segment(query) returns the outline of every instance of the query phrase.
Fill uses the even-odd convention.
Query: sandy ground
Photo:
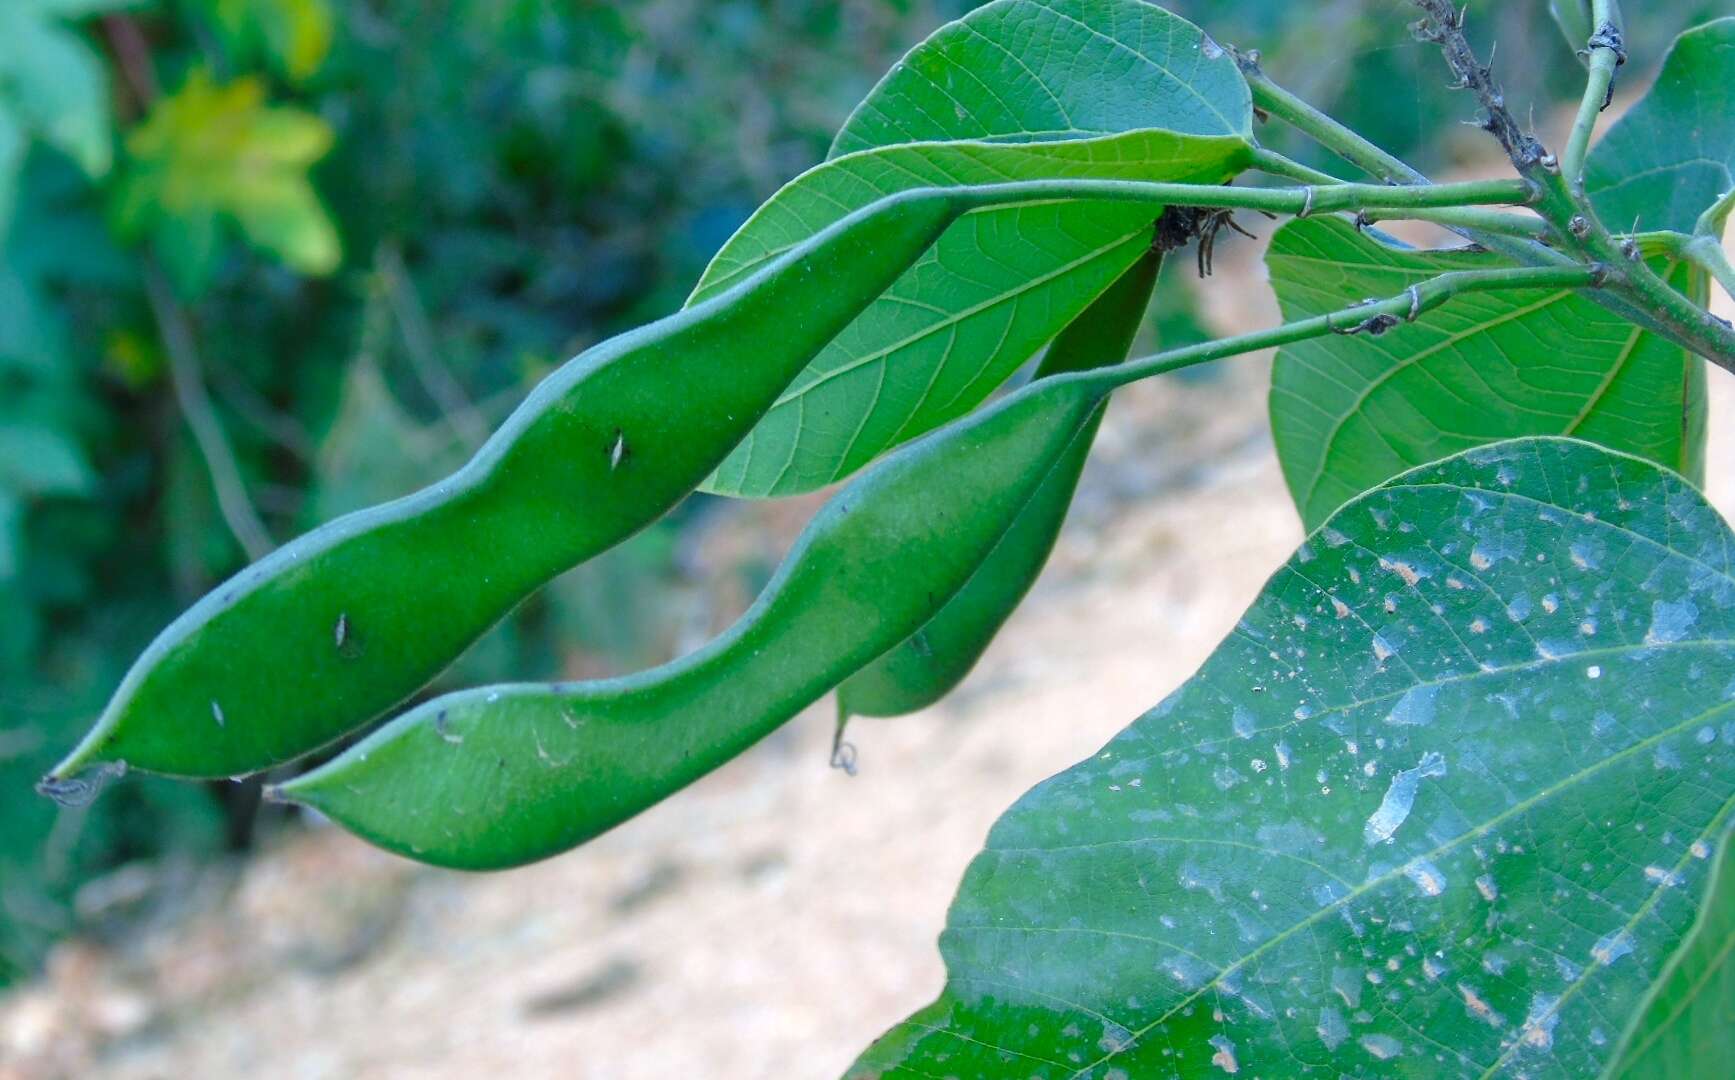
[[[1057,556],[1040,584],[960,692],[925,714],[853,727],[861,770],[853,779],[825,766],[832,715],[827,701],[712,777],[581,850],[536,866],[497,875],[467,876],[423,869],[371,850],[331,827],[302,831],[233,873],[195,877],[189,915],[137,936],[123,951],[72,942],[57,953],[45,980],[0,1004],[0,1080],[248,1076],[261,1078],[564,1077],[586,1079],[835,1077],[872,1038],[932,997],[943,979],[935,942],[956,884],[994,818],[1031,785],[1088,754],[1186,678],[1213,648],[1301,535],[1273,459],[1264,420],[1264,361],[1248,360],[1214,383],[1141,385],[1117,401]],[[1712,468],[1720,507],[1735,514],[1735,380],[1714,372]],[[1243,326],[1273,318],[1246,244],[1213,303]]]

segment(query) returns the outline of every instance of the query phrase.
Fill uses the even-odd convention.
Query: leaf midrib
[[[1040,276],[1027,279],[1018,287],[1000,292],[971,306],[959,309],[947,318],[929,325],[914,333],[821,374],[798,388],[792,388],[774,402],[770,409],[776,409],[803,398],[816,387],[872,363],[956,325],[975,315],[1004,303],[1014,302],[1027,293],[1081,267],[1122,246],[1146,227],[1142,226]]]
[[[1180,78],[1173,70],[1137,49],[1105,34],[1079,19],[1039,0],[1029,0],[1036,6],[1050,12],[1060,19],[1075,24],[1094,36],[1107,42],[1114,48],[1130,53],[1154,67],[1175,83],[1180,85],[1210,111],[1224,126],[1223,135],[1239,135],[1247,133],[1236,128],[1224,114],[1189,82]]]
[[[1026,133],[1041,136],[1077,135],[1081,138],[1022,144],[987,138],[926,141],[865,148],[820,163],[785,185],[791,193],[824,200],[848,214],[869,204],[847,204],[807,178],[824,173],[848,175],[864,183],[872,183],[855,168],[868,160],[903,172],[918,182],[911,188],[897,188],[882,192],[882,197],[918,188],[943,186],[912,170],[895,156],[934,147],[967,155],[976,150],[1014,151],[1025,155],[1025,160],[1040,161],[1049,156],[1047,150],[1075,150],[1084,145],[1095,149],[1137,142],[1152,135],[1171,134],[1187,139],[1230,139],[1229,135],[1197,136],[1158,127],[1148,127],[1124,130],[1064,129]],[[700,280],[693,295],[707,299],[752,270],[799,245],[798,240],[762,252],[714,276]],[[1166,155],[1146,154],[1136,158],[1061,158],[1062,162],[1124,166],[1163,164],[1189,156],[1172,153]],[[776,195],[743,223],[742,232],[754,226],[756,219],[777,203]],[[959,181],[954,184],[960,192],[981,186],[981,182]],[[984,167],[993,165],[979,156],[968,157],[973,164]],[[1042,205],[1073,200],[1053,199],[1018,204]],[[944,169],[946,161],[929,162]]]
[[[1632,744],[1542,789],[1475,827],[1383,873],[1370,878],[1361,885],[1269,938],[1248,954],[1221,968],[1217,974],[1158,1018],[1131,1033],[1133,1039],[1127,1045],[1087,1064],[1072,1074],[1071,1080],[1076,1080],[1135,1046],[1142,1037],[1221,984],[1223,980],[1260,957],[1290,937],[1340,909],[1343,905],[1402,877],[1406,866],[1418,859],[1431,861],[1456,849],[1464,843],[1481,837],[1511,818],[1527,812],[1586,779],[1707,721],[1718,714],[1735,710],[1735,701],[1729,701],[1715,706]]]
[[[1544,1013],[1527,1022],[1526,1027],[1559,1016],[1561,1009],[1584,988],[1592,974],[1612,963],[1600,960],[1593,954],[1592,959],[1562,991]],[[1629,917],[1620,930],[1629,935],[1642,919],[1651,912],[1660,898],[1671,886],[1665,882],[1658,884]],[[1507,1063],[1523,1044],[1523,1028],[1510,1044],[1482,1074],[1479,1080],[1489,1080]],[[1735,794],[1722,804],[1705,831],[1705,835],[1715,835],[1735,804]],[[1670,872],[1678,874],[1693,857],[1690,846],[1678,857]],[[1735,701],[1729,701],[1702,714],[1699,719],[1707,718],[1722,710],[1735,709]],[[1667,977],[1668,969],[1666,965],[1652,985]],[[1643,1007],[1650,995],[1641,995],[1639,1007]],[[1690,944],[1690,939],[1683,939],[1683,945]]]

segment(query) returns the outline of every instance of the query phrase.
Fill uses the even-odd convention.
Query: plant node
[[[1232,45],[1228,45],[1227,50],[1239,68],[1245,75],[1262,76],[1263,72],[1260,64],[1261,54],[1257,48],[1243,51]]]
[[[1627,62],[1628,55],[1624,48],[1624,40],[1619,28],[1610,22],[1604,21],[1587,41],[1586,49],[1582,50],[1581,55],[1588,55],[1599,48],[1608,49],[1614,54],[1616,71]],[[1615,79],[1611,76],[1598,111],[1606,110],[1611,103],[1614,90]]]
[[[1331,326],[1332,332],[1340,335],[1351,336],[1365,333],[1370,336],[1378,336],[1405,321],[1393,315],[1381,312],[1355,323],[1345,326]],[[1420,292],[1413,286],[1407,290],[1413,304],[1408,319],[1413,319],[1420,312],[1421,304]],[[1363,300],[1358,307],[1380,303],[1379,299],[1370,297]]]

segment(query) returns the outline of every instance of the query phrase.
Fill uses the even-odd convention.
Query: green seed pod
[[[929,246],[968,203],[949,192],[927,188],[888,198],[843,219],[713,300],[591,348],[545,379],[464,467],[446,479],[407,497],[338,519],[284,546],[215,589],[166,628],[135,663],[92,731],[44,783],[53,790],[82,768],[109,761],[182,777],[222,777],[257,771],[307,753],[375,718],[420,688],[534,588],[651,523],[693,490],[732,449],[808,361]]]
[[[738,754],[817,699],[851,672],[909,636],[966,581],[1097,413],[1107,388],[1080,380],[1044,381],[871,465],[817,514],[756,603],[731,629],[691,655],[635,676],[588,683],[486,686],[436,698],[394,720],[331,762],[282,786],[275,795],[309,805],[376,844],[426,862],[471,869],[503,868],[572,848],[634,815]]]
[[[896,716],[925,708],[948,694],[970,671],[1040,574],[1062,527],[1100,419],[1100,412],[1057,464],[1042,485],[967,583],[914,635],[847,679],[838,689],[839,731],[851,716]],[[1152,249],[1054,339],[1035,377],[1117,363],[1125,357],[1144,315],[1163,257]]]

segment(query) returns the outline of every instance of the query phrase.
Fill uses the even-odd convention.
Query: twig
[[[180,409],[189,426],[209,473],[218,508],[231,533],[252,561],[269,553],[275,545],[249,499],[235,458],[213,409],[200,374],[200,367],[188,321],[160,269],[147,257],[143,270],[146,292],[168,356],[171,382]]]
[[[1641,260],[1628,258],[1621,245],[1598,219],[1579,185],[1569,186],[1561,176],[1558,162],[1532,137],[1520,132],[1488,70],[1478,62],[1462,32],[1462,17],[1447,0],[1413,0],[1428,16],[1413,27],[1419,38],[1439,44],[1459,82],[1474,93],[1487,115],[1483,125],[1501,142],[1516,169],[1536,185],[1535,210],[1551,223],[1561,241],[1587,262],[1610,267],[1606,301],[1623,316],[1730,371],[1735,373],[1735,329],[1675,290]]]
[[[100,22],[105,37],[114,53],[119,68],[140,111],[146,111],[160,93],[151,60],[150,48],[136,22],[127,15],[106,15]]]
[[[405,270],[398,248],[390,242],[380,244],[376,254],[376,265],[384,283],[387,296],[418,380],[442,412],[445,419],[471,449],[478,447],[488,437],[488,430],[462,388],[437,356],[433,335],[426,313]]]
[[[1366,172],[1393,185],[1417,185],[1429,183],[1425,175],[1270,79],[1261,69],[1257,51],[1232,51],[1250,87],[1254,104]],[[1570,265],[1573,260],[1540,242],[1536,234],[1521,236],[1504,214],[1499,221],[1482,216],[1485,212],[1466,209],[1429,210],[1425,216],[1401,215],[1435,222],[1489,248],[1529,265]],[[1602,295],[1597,302],[1618,307],[1622,314],[1630,317],[1631,310]],[[1396,212],[1367,213],[1367,220],[1401,216]]]
[[[1331,334],[1367,334],[1374,337],[1400,324],[1408,322],[1458,296],[1487,291],[1544,288],[1600,288],[1608,273],[1607,267],[1596,265],[1563,267],[1515,267],[1486,270],[1447,272],[1412,286],[1389,298],[1361,303],[1315,317],[1256,332],[1211,341],[1073,375],[1054,375],[1044,382],[1060,379],[1080,379],[1101,384],[1106,390],[1145,378],[1219,359]]]
[[[217,394],[226,405],[281,447],[302,461],[310,461],[318,454],[314,441],[303,426],[291,416],[277,410],[261,392],[230,370],[220,368],[212,373],[212,380]]]
[[[1440,47],[1459,87],[1470,90],[1484,111],[1481,126],[1495,136],[1518,171],[1527,177],[1539,166],[1553,171],[1559,165],[1534,137],[1522,131],[1507,108],[1502,91],[1492,77],[1491,66],[1484,66],[1477,59],[1462,31],[1463,15],[1449,0],[1413,0],[1424,13],[1424,18],[1412,25],[1412,31],[1419,40],[1435,43]]]

